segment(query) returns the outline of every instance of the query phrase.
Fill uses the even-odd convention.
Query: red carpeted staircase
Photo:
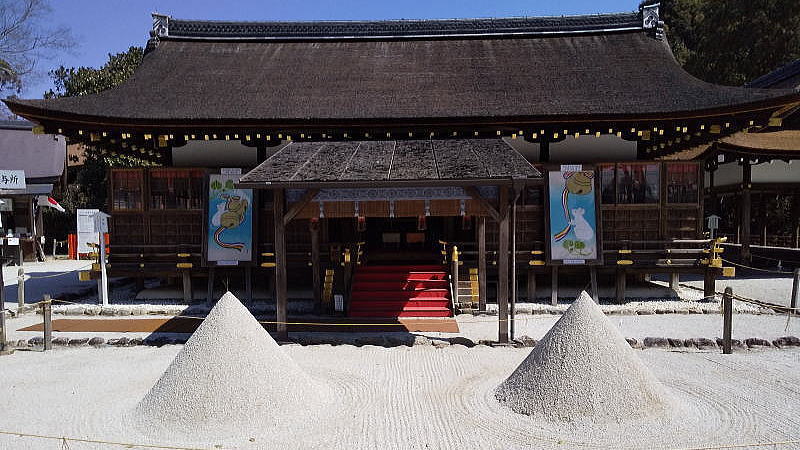
[[[443,265],[377,265],[375,266],[363,266],[356,268],[352,285],[349,312],[350,317],[451,317],[450,304],[450,291],[447,271]]]

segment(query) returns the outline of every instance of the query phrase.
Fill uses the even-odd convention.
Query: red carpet
[[[381,266],[366,266],[357,268],[354,277],[349,308],[349,317],[451,317],[449,284],[445,267],[437,265],[383,265]]]

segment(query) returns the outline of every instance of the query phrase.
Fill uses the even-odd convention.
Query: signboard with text
[[[22,190],[26,189],[25,170],[0,170],[0,189],[18,190]]]
[[[548,200],[549,210],[550,258],[554,263],[569,264],[586,264],[600,259],[598,241],[596,192],[594,178],[594,171],[585,169],[580,166],[562,166],[561,170],[549,172],[548,185],[549,191]]]

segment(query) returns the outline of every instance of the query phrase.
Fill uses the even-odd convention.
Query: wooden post
[[[558,266],[554,265],[552,266],[551,285],[551,304],[555,307],[558,303]]]
[[[4,285],[5,287],[4,280],[4,276],[3,272],[4,264],[5,260],[4,255],[0,254],[0,309],[5,308],[6,297],[5,292]],[[2,241],[2,237],[0,237],[0,241]]]
[[[275,189],[273,193],[274,235],[275,241],[274,245],[276,266],[275,271],[276,308],[277,324],[277,336],[279,340],[288,340],[287,317],[288,304],[287,291],[287,262],[284,219],[285,199],[285,193],[283,189]]]
[[[599,304],[599,291],[597,275],[597,266],[593,266],[589,268],[590,276],[590,282],[592,294],[592,297],[595,303]]]
[[[515,320],[517,292],[516,259],[517,259],[516,250],[516,203],[518,198],[518,194],[515,188],[513,195],[513,200],[511,206],[511,222],[510,226],[511,230],[511,247],[510,252],[511,258],[510,266],[511,278],[510,301],[510,338],[513,342],[515,338]]]
[[[715,289],[715,284],[716,278],[715,269],[711,268],[707,268],[704,275],[704,295],[706,298],[710,298],[714,296],[716,292]]]
[[[793,286],[792,290],[790,306],[794,315],[798,313],[797,309],[800,304],[800,268],[795,268],[793,275]]]
[[[498,248],[498,272],[497,295],[499,325],[498,342],[505,343],[509,341],[509,307],[508,303],[509,299],[509,287],[509,209],[508,188],[504,186],[500,188],[499,200],[500,220],[499,225]]]
[[[479,296],[479,311],[486,311],[487,290],[486,279],[487,262],[486,239],[486,216],[481,216],[478,221],[477,227],[478,239],[478,274]]]
[[[309,220],[309,226],[311,246],[311,259],[312,283],[314,303],[314,307],[317,312],[321,311],[322,305],[322,289],[321,278],[320,255],[319,232],[320,225],[319,220]]]
[[[18,307],[22,308],[25,304],[25,287],[24,268],[19,266],[17,279],[18,283],[18,290],[17,297]]]
[[[536,302],[536,274],[533,268],[528,268],[527,287],[527,302]]]
[[[451,263],[451,274],[453,286],[453,297],[452,301],[454,308],[459,302],[459,257],[458,250],[457,246],[453,246],[452,252]]]
[[[193,292],[192,287],[191,272],[187,269],[182,270],[183,292],[183,299],[186,304],[191,304],[193,300]]]
[[[213,298],[213,293],[215,278],[215,268],[213,267],[209,267],[208,276],[207,291],[207,295],[206,299],[208,305],[212,305],[214,301]]]
[[[253,267],[249,266],[245,268],[245,285],[247,304],[252,305],[253,303],[253,295],[252,272],[252,268]]]
[[[625,269],[618,268],[616,272],[616,302],[619,304],[624,303],[625,300],[626,290],[627,274]]]
[[[669,285],[670,289],[675,290],[677,290],[679,285],[680,276],[678,272],[671,272],[670,275],[670,280]]]
[[[767,232],[767,225],[765,222],[762,227],[762,244],[763,246],[767,246],[768,245]]]
[[[723,354],[731,354],[732,350],[731,340],[732,334],[732,322],[733,308],[732,303],[733,295],[731,287],[726,287],[724,291],[722,304],[723,310]]]
[[[52,349],[52,320],[51,299],[49,294],[44,294],[42,303],[43,329],[44,350],[47,351]]]
[[[7,347],[7,333],[6,316],[6,312],[4,308],[0,304],[0,355],[6,354],[10,353]]]
[[[746,158],[742,166],[743,179],[741,192],[740,215],[740,236],[739,240],[741,245],[741,250],[740,257],[745,264],[750,263],[751,259],[750,243],[751,227],[751,166],[748,158]]]

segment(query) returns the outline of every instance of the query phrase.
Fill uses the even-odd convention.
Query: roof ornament
[[[169,16],[157,13],[152,13],[152,28],[150,32],[150,38],[147,44],[146,52],[154,49],[158,45],[160,38],[169,36]]]
[[[643,29],[651,31],[652,35],[658,40],[662,40],[664,36],[664,22],[660,20],[659,13],[659,9],[660,3],[654,3],[652,4],[646,4],[641,6],[642,24]]]

